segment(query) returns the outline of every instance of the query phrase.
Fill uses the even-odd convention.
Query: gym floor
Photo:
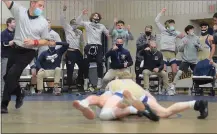
[[[14,108],[15,102],[14,104],[15,97],[13,97],[13,101],[10,103],[9,110],[9,114],[5,115],[2,115],[2,133],[171,133],[175,132],[182,133],[216,133],[217,131],[216,125],[217,121],[217,97],[210,97],[208,96],[200,97],[181,95],[171,97],[169,96],[156,96],[157,98],[163,106],[168,106],[174,102],[182,101],[186,101],[194,99],[198,100],[200,99],[204,99],[209,101],[209,117],[204,120],[198,120],[197,117],[199,113],[193,110],[189,110],[174,116],[169,119],[161,119],[160,122],[154,122],[150,121],[144,117],[140,118],[136,116],[130,116],[119,121],[100,121],[99,118],[92,120],[88,120],[83,117],[81,113],[72,108],[72,101],[76,99],[81,99],[86,96],[77,96],[69,94],[66,94],[62,96],[54,96],[46,94],[42,96],[29,96],[25,98],[24,104],[22,108],[17,110]]]

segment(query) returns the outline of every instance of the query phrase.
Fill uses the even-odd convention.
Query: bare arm
[[[10,8],[12,3],[12,1],[4,0],[3,1],[7,7],[8,8]]]
[[[209,42],[211,45],[211,51],[209,59],[211,60],[213,57],[215,53],[215,44],[213,42],[213,36],[210,36],[209,38]]]

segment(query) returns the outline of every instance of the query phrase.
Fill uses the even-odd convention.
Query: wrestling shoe
[[[146,117],[151,120],[156,122],[160,120],[159,116],[157,116],[155,112],[151,110],[151,109],[147,104],[143,104],[145,105],[145,110],[143,111],[138,111],[138,113],[137,113],[139,117],[145,116]]]
[[[194,106],[194,110],[197,111],[201,112],[200,113],[200,116],[196,117],[199,119],[203,119],[207,118],[208,114],[208,101],[200,100],[201,101],[196,101]]]
[[[88,105],[88,104],[83,101],[79,101],[78,100],[74,101],[72,105],[73,105],[73,107],[82,112],[83,115],[88,119],[93,120],[95,117],[95,115],[93,111]]]

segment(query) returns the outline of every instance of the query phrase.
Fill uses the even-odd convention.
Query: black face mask
[[[97,23],[101,22],[100,21],[99,19],[92,19],[92,22]]]
[[[119,48],[117,49],[122,49],[123,48],[123,44],[117,44],[115,45]]]
[[[202,36],[206,36],[208,34],[208,30],[201,30],[201,34]]]
[[[145,32],[146,36],[150,36],[151,34],[151,32],[147,31]]]

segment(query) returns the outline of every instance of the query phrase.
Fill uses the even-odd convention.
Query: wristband
[[[39,45],[39,41],[38,40],[34,40],[34,46],[38,46]]]

